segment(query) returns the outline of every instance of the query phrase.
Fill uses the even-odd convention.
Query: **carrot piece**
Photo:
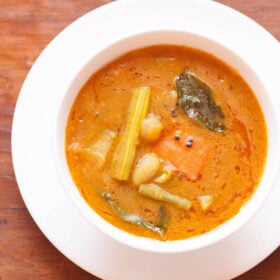
[[[207,148],[200,137],[193,137],[193,140],[191,142],[191,146],[188,147],[189,143],[188,139],[188,135],[181,134],[179,139],[174,137],[175,133],[170,133],[163,137],[154,147],[154,152],[159,156],[164,159],[169,161],[189,180],[195,181],[201,177],[202,168],[206,165],[207,161]]]

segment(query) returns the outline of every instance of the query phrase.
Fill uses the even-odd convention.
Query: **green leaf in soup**
[[[113,196],[109,193],[101,192],[101,195],[107,202],[118,216],[125,221],[136,225],[141,226],[150,230],[157,233],[164,239],[164,235],[167,229],[169,220],[168,218],[168,214],[166,209],[164,206],[160,206],[159,209],[159,219],[158,224],[154,225],[150,222],[143,219],[137,214],[133,214],[127,213],[118,205],[117,204],[112,197]]]
[[[176,88],[178,100],[179,105],[183,108],[188,117],[198,122],[202,125],[210,130],[218,132],[224,132],[225,127],[223,122],[224,120],[224,114],[220,106],[217,105],[214,100],[211,88],[203,81],[188,71],[183,71],[176,80]]]

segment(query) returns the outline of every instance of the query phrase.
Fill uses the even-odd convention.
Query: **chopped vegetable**
[[[202,210],[204,211],[208,210],[211,205],[213,202],[213,196],[211,195],[205,195],[197,197],[198,201],[199,200]]]
[[[147,118],[143,119],[142,124],[142,126],[140,134],[142,138],[143,139],[147,142],[149,143],[153,143],[157,141],[163,128],[163,125],[160,119],[160,117],[154,114],[149,114]]]
[[[163,205],[162,204],[159,208],[159,218],[160,216],[158,226],[159,227],[163,230],[164,233],[167,230],[169,222],[169,218],[167,210],[165,206]]]
[[[158,172],[160,168],[161,165],[160,160],[156,154],[152,153],[147,153],[138,161],[132,175],[132,180],[133,184],[138,186],[139,185],[143,183],[145,183],[152,179]]]
[[[139,193],[145,196],[152,198],[156,200],[168,202],[179,208],[186,210],[190,209],[192,205],[191,201],[185,198],[182,198],[167,191],[154,184],[143,184],[138,188]]]
[[[112,160],[111,173],[112,178],[127,181],[129,178],[130,174],[134,161],[136,147],[143,119],[147,112],[150,96],[150,87],[141,87],[133,90],[128,110],[125,124],[123,129],[120,135],[118,143]]]
[[[162,184],[168,182],[172,178],[174,171],[169,167],[167,166],[163,168],[163,173],[158,177],[154,180],[157,184],[158,183]]]
[[[216,105],[215,101],[213,99],[212,95],[212,91],[207,84],[194,75],[186,71],[182,72],[176,81],[176,89],[179,103],[183,108],[188,117],[197,121],[204,126],[210,130],[218,132],[224,132],[224,123],[223,125],[224,114],[220,106]]]
[[[116,134],[112,131],[107,129],[102,132],[94,142],[87,147],[86,146],[85,150],[88,154],[94,158],[98,168],[102,168],[105,162],[106,158],[107,155],[113,144]]]
[[[170,132],[163,137],[159,142],[155,144],[154,148],[154,152],[161,158],[169,161],[189,180],[193,181],[198,180],[201,176],[202,170],[207,163],[208,155],[208,149],[212,148],[199,136],[195,136],[193,139],[192,147],[188,148],[184,139],[188,139],[188,135],[182,132],[179,140],[174,140],[174,132]]]
[[[159,209],[159,221],[157,225],[154,225],[147,221],[146,221],[139,216],[135,214],[129,214],[124,211],[117,205],[113,199],[111,194],[109,193],[102,192],[101,194],[105,199],[107,202],[111,207],[116,214],[125,221],[148,229],[160,234],[162,238],[168,226],[168,216],[166,208],[164,206],[160,206]]]
[[[82,145],[78,142],[74,142],[70,144],[67,148],[68,151],[86,156],[88,158],[89,158],[95,162],[98,169],[100,169],[104,166],[106,159],[108,153],[112,147],[114,140],[116,136],[115,132],[112,131],[108,129],[106,129],[100,133],[89,145],[84,146]]]

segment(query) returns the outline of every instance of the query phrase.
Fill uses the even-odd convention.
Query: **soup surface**
[[[174,240],[183,239],[202,234],[218,226],[234,216],[252,195],[259,183],[264,167],[267,149],[267,132],[264,117],[260,106],[253,92],[238,72],[215,57],[199,50],[181,46],[165,45],[156,45],[127,53],[104,67],[93,75],[80,91],[72,107],[67,123],[65,148],[69,168],[74,181],[82,196],[97,213],[114,226],[136,235],[162,240]]]

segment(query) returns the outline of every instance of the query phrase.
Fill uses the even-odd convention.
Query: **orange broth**
[[[202,234],[211,230],[233,217],[250,198],[259,184],[265,164],[267,149],[267,131],[263,112],[253,92],[238,72],[214,56],[196,49],[181,46],[165,45],[157,45],[132,51],[120,57],[93,74],[80,91],[72,107],[67,124],[65,149],[69,168],[74,181],[84,199],[98,214],[110,223],[119,228],[135,235],[162,240],[179,240]],[[149,86],[151,90],[148,112],[160,116],[163,128],[159,138],[154,144],[147,143],[140,138],[136,149],[135,164],[146,153],[154,152],[162,159],[171,163],[178,169],[168,181],[159,187],[179,196],[187,198],[192,202],[191,210],[183,210],[169,203],[160,201],[141,195],[131,181],[119,181],[111,178],[111,163],[116,144],[126,116],[132,90],[143,86]],[[181,108],[176,107],[176,101],[174,80],[185,68],[207,83],[213,91],[213,97],[225,114],[225,133],[218,133],[209,130],[188,117]],[[120,209],[126,213],[138,215],[144,220],[155,224],[159,217],[159,207],[163,204],[168,214],[168,224],[165,234],[161,235],[146,228],[123,220],[103,197],[100,192],[110,193]],[[113,144],[106,157],[104,165],[101,169],[91,156],[81,151],[83,147],[89,146],[106,128],[117,134]],[[198,199],[202,196],[211,196],[212,202],[208,209],[203,210]],[[193,139],[193,147],[186,147],[186,140],[190,135]],[[181,131],[179,140],[174,139],[177,130]],[[153,183],[159,173],[147,183]]]

